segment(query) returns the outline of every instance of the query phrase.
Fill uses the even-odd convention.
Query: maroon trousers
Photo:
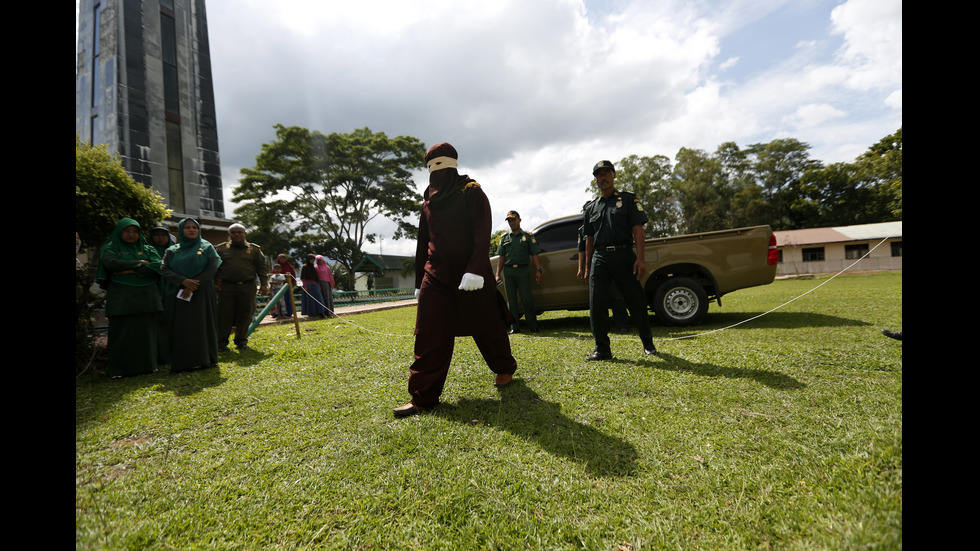
[[[436,334],[425,333],[417,334],[414,347],[414,362],[410,368],[408,388],[412,403],[419,408],[429,408],[437,405],[445,384],[454,349],[455,336],[451,334]],[[472,336],[489,368],[496,374],[512,374],[516,371],[517,363],[511,352],[510,342],[502,321],[499,330]]]

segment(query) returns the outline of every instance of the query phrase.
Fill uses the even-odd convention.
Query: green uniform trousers
[[[519,330],[519,321],[518,296],[522,305],[529,330],[536,330],[537,326],[533,299],[531,293],[531,279],[528,265],[519,266],[505,265],[503,273],[503,278],[510,311],[516,320],[510,329]]]
[[[218,297],[218,346],[222,348],[227,346],[232,327],[235,328],[234,344],[240,347],[247,344],[248,330],[251,324],[255,307],[256,288],[254,282],[248,282],[241,284],[223,282]]]

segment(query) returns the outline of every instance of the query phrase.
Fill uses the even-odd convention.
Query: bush
[[[94,354],[95,349],[93,337],[94,331],[94,326],[92,318],[92,306],[96,300],[90,290],[91,280],[88,269],[82,265],[76,263],[76,376],[82,372],[90,362]]]

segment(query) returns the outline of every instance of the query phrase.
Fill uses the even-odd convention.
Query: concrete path
[[[417,305],[417,299],[410,299],[388,302],[360,304],[345,306],[340,306],[335,303],[335,313],[340,317],[344,317],[369,312],[373,312],[397,308],[408,307],[413,307]],[[275,319],[270,316],[266,316],[259,325],[259,327],[270,325],[293,323],[293,318],[281,319]],[[299,314],[298,318],[300,322],[307,321],[310,319]]]

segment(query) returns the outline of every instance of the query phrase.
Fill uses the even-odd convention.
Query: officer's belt
[[[237,283],[236,281],[222,280],[222,283],[226,283],[240,285],[248,283],[254,283],[254,280],[238,281]]]
[[[631,248],[633,244],[623,244],[621,245],[599,246],[594,249],[597,251],[603,251],[608,252],[626,249]]]
[[[507,267],[517,268],[520,267],[528,266],[528,264],[508,264]]]

